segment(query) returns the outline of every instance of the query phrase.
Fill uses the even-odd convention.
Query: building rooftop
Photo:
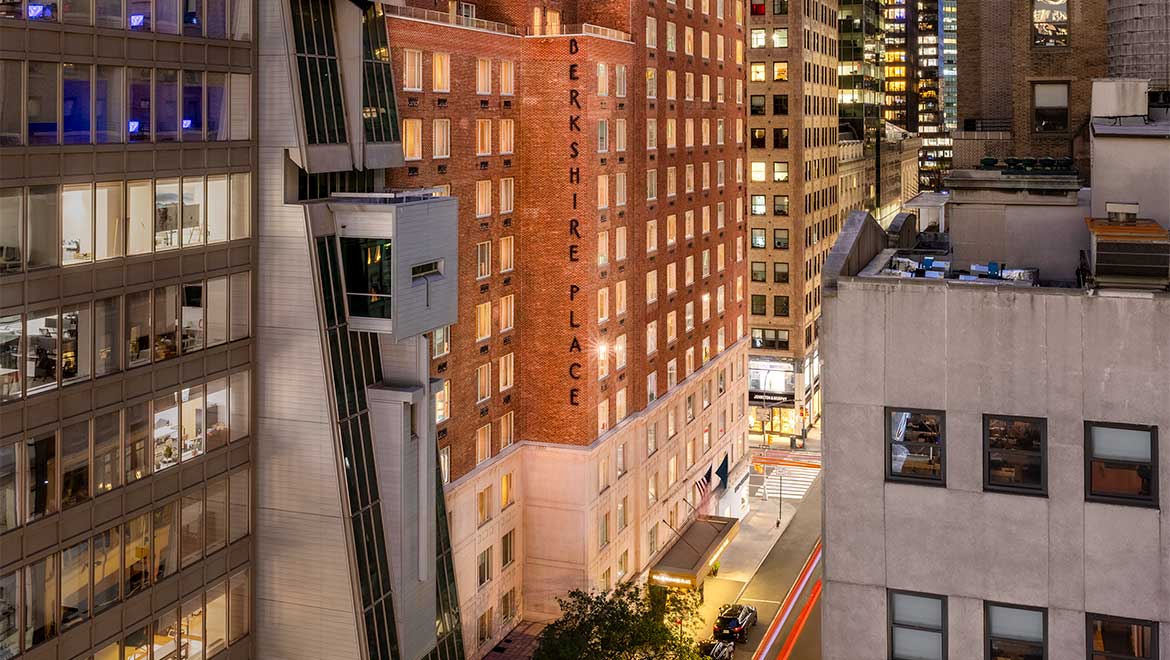
[[[1146,117],[1127,117],[1118,119],[1102,118],[1094,118],[1092,122],[1092,129],[1095,136],[1102,137],[1148,137],[1170,139],[1170,118],[1153,119]]]

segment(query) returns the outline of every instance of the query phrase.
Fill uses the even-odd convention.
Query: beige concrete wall
[[[1170,421],[1170,296],[1117,292],[1092,295],[1053,289],[1014,289],[922,282],[844,279],[836,295],[827,297],[823,341],[825,397],[825,596],[823,660],[878,660],[887,657],[886,588],[907,589],[949,596],[949,658],[974,660],[983,656],[983,599],[1049,608],[1049,658],[1084,657],[1086,611],[1161,622],[1162,648],[1170,648],[1170,481],[1170,452],[1165,450]],[[1160,510],[1084,502],[1084,420],[1153,424],[1161,429]],[[1043,417],[1048,420],[1048,495],[1045,499],[982,491],[982,416],[985,412]],[[946,410],[946,489],[884,482],[884,409],[887,404]]]
[[[607,568],[616,584],[621,552],[628,551],[629,572],[623,579],[637,579],[657,557],[647,546],[649,525],[669,518],[670,509],[677,507],[680,525],[692,512],[683,501],[693,483],[709,468],[716,469],[726,454],[732,467],[746,454],[747,339],[733,345],[640,413],[628,417],[588,447],[555,444],[540,436],[515,443],[446,488],[465,644],[469,657],[479,657],[516,624],[499,620],[499,599],[509,588],[516,588],[524,620],[551,620],[560,615],[554,599],[575,588],[600,588]],[[477,642],[476,627],[480,614],[490,606],[496,609],[495,635],[481,647]],[[500,538],[511,529],[515,530],[517,562],[501,572],[499,566]],[[480,588],[477,583],[477,556],[489,546],[493,546],[493,580]],[[476,494],[490,485],[493,489],[492,520],[478,525]],[[512,472],[517,501],[501,511],[499,497],[500,479]],[[605,512],[610,513],[609,544],[600,547],[598,521]],[[657,426],[657,451],[647,454],[646,426]],[[627,527],[618,528],[617,508],[623,497],[628,498]],[[657,534],[660,551],[672,541],[673,533],[662,523]],[[658,473],[658,501],[648,503],[648,479]],[[696,400],[696,417],[688,424],[685,417],[685,400],[693,394]],[[685,465],[686,443],[693,437],[697,445],[694,466]],[[673,438],[667,435],[667,416],[672,408],[677,413],[678,431]],[[711,406],[702,410],[702,383],[710,381],[712,389]],[[702,430],[709,422],[712,426],[711,448],[702,453]],[[669,457],[676,456],[678,475],[673,485],[667,481]],[[625,445],[625,472],[618,476],[616,452]],[[608,487],[600,491],[600,465],[608,466]],[[718,372],[726,370],[725,394],[717,395]],[[703,512],[729,513],[712,500]],[[718,433],[720,413],[726,413],[727,423],[723,434]]]
[[[1094,171],[1093,182],[1092,209],[1093,217],[1106,217],[1106,204],[1112,202],[1130,203],[1135,202],[1140,205],[1139,217],[1153,219],[1165,227],[1170,227],[1170,139],[1142,139],[1103,137],[1095,136],[1092,145],[1094,161],[1109,163],[1109,167],[1102,167]]]

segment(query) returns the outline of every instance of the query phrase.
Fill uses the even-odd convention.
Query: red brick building
[[[522,618],[555,617],[553,598],[574,587],[604,586],[642,573],[674,536],[659,520],[681,529],[694,510],[742,515],[733,472],[746,469],[745,227],[743,5],[725,0],[554,2],[485,2],[389,9],[392,56],[407,166],[389,173],[392,187],[444,186],[460,201],[459,322],[433,339],[432,375],[450,385],[437,407],[464,631],[469,650],[489,644]]]

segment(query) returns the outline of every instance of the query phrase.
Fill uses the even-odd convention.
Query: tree
[[[625,583],[608,592],[574,590],[565,598],[557,598],[563,616],[543,629],[533,660],[699,660],[694,633],[703,627],[699,613],[700,596],[695,591],[647,587],[634,583]]]

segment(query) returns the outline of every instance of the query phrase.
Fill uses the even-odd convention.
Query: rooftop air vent
[[[1163,290],[1170,287],[1170,232],[1153,220],[1137,218],[1138,205],[1109,203],[1107,207],[1108,219],[1088,218],[1086,222],[1092,235],[1091,256],[1092,284],[1098,287]]]
[[[1136,225],[1140,208],[1139,204],[1133,203],[1117,203],[1111,202],[1106,204],[1106,208],[1109,224],[1114,225]]]

